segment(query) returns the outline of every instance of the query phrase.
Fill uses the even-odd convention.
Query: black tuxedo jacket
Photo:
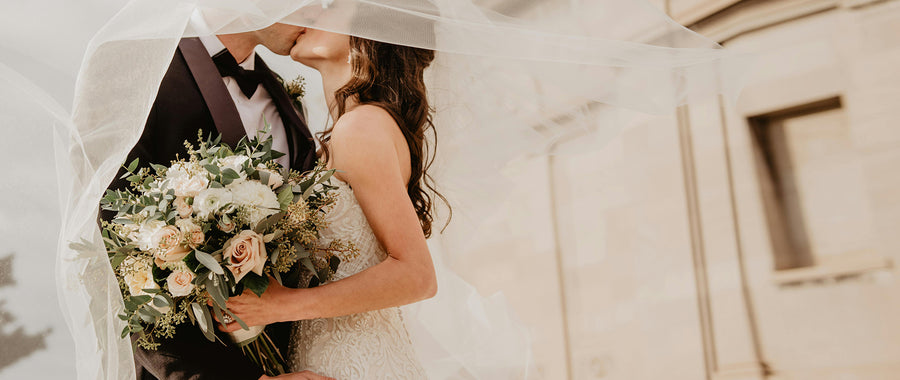
[[[196,142],[199,130],[205,137],[214,132],[222,134],[222,141],[234,146],[245,134],[239,114],[217,68],[203,44],[196,38],[186,38],[181,41],[168,70],[163,79],[140,140],[129,154],[126,164],[139,157],[140,166],[147,166],[151,163],[167,165],[178,156],[187,157],[184,141]],[[242,355],[239,349],[207,340],[196,326],[186,323],[178,329],[175,340],[160,339],[161,347],[154,351],[135,348],[135,363],[138,380],[161,379],[219,380],[224,379],[257,379],[264,373]],[[264,74],[263,87],[269,92],[283,121],[290,148],[289,157],[292,169],[303,171],[313,168],[316,160],[315,146],[303,116],[298,113],[281,84],[261,59],[257,55],[254,69]],[[290,329],[288,322],[268,326],[269,335],[281,349],[286,355]],[[122,168],[109,189],[125,189],[129,183],[119,177],[125,172]],[[111,220],[115,213],[103,211],[100,216],[106,220]],[[221,338],[227,342],[226,337],[220,333]]]

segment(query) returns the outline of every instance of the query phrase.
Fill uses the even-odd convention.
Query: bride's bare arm
[[[358,201],[376,236],[389,254],[383,262],[347,278],[311,289],[290,289],[279,286],[274,281],[262,298],[248,293],[228,300],[228,307],[250,325],[275,322],[338,316],[408,304],[432,297],[437,288],[433,264],[420,223],[406,189],[408,162],[405,140],[398,142],[399,129],[387,112],[372,106],[361,106],[342,117],[334,129],[330,143],[332,166],[344,172],[338,176],[350,184]],[[231,323],[226,330],[240,329],[236,323]]]

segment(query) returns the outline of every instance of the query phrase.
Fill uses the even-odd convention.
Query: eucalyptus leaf
[[[277,198],[280,206],[281,211],[287,210],[288,206],[292,203],[293,199],[293,192],[291,188],[286,187],[278,194]]]
[[[301,264],[305,266],[306,268],[307,269],[313,273],[317,273],[316,269],[312,263],[311,259],[309,257],[305,257],[300,259]]]
[[[154,308],[149,305],[147,305],[143,307],[142,306],[141,311],[144,311],[149,314],[155,318],[157,318],[163,316],[163,313],[155,308]]]
[[[158,174],[168,170],[167,169],[166,167],[162,165],[156,164],[150,163],[151,168]]]
[[[213,324],[211,315],[208,309],[195,302],[191,303],[191,308],[196,318],[198,326],[201,330],[204,335],[209,341],[214,342],[215,340],[215,335],[213,330]]]
[[[261,233],[267,229],[280,221],[286,214],[285,212],[279,212],[269,216],[260,221],[253,229],[256,233]]]
[[[224,319],[223,313],[221,308],[213,302],[212,308],[215,316],[218,321],[223,321]]]
[[[162,293],[154,297],[152,303],[154,306],[162,308],[163,307],[171,307],[172,305],[170,302],[169,298],[165,297]]]
[[[214,279],[209,279],[206,284],[206,288],[211,297],[216,305],[220,307],[225,307],[226,299],[225,295],[222,293],[222,289],[216,284]]]
[[[194,250],[195,258],[204,266],[209,269],[214,273],[219,274],[224,274],[224,271],[220,264],[209,254],[198,250]]]
[[[226,178],[233,180],[240,178],[240,175],[234,170],[230,168],[226,168],[221,172],[223,179]]]
[[[269,282],[267,277],[263,276],[256,275],[255,273],[249,272],[242,280],[243,285],[250,290],[258,296],[260,296],[264,293],[268,286]]]
[[[243,329],[248,330],[249,330],[249,328],[243,320],[235,315],[234,313],[227,309],[224,309],[225,314],[226,313],[234,319]]]
[[[135,158],[128,166],[126,169],[128,172],[134,172],[137,167],[139,163],[139,159],[137,158]]]
[[[329,180],[335,171],[334,170],[330,170],[324,173],[313,185],[308,187],[305,191],[303,195],[303,199],[308,199],[312,193],[316,186],[315,185],[321,184]]]
[[[203,166],[207,171],[214,175],[219,175],[220,173],[220,168],[216,165],[212,164],[208,164]]]
[[[156,322],[156,318],[149,312],[147,308],[142,308],[138,310],[138,314],[141,320],[149,324],[153,324]]]

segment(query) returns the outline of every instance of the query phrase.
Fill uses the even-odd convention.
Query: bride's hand
[[[287,297],[291,290],[283,286],[273,279],[269,277],[269,285],[265,292],[260,297],[246,288],[241,295],[229,298],[226,302],[227,309],[233,313],[239,318],[248,326],[260,326],[282,321],[287,320],[282,317],[286,313],[285,308]],[[216,319],[220,324],[219,329],[226,332],[236,331],[242,329],[239,323],[235,322],[224,324],[220,320]]]

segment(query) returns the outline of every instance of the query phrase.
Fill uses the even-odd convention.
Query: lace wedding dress
[[[291,371],[309,370],[319,374],[342,380],[361,379],[425,379],[426,375],[415,354],[399,308],[394,307],[385,309],[337,317],[298,321],[293,324],[288,360]],[[338,281],[377,264],[386,259],[387,254],[375,236],[349,185],[339,179],[332,177],[337,186],[338,198],[328,217],[329,226],[321,234],[321,243],[327,244],[336,238],[354,242],[358,250],[358,256],[346,258],[341,257],[342,261],[332,281]]]

